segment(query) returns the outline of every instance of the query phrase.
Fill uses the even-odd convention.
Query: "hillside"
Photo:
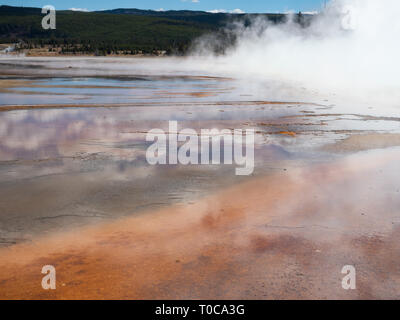
[[[231,21],[239,19],[248,19],[252,15],[219,13],[215,14],[199,11],[157,11],[133,9],[118,9],[94,12],[57,11],[56,22],[56,30],[43,30],[41,26],[43,15],[40,8],[28,8],[5,6],[0,6],[0,43],[21,43],[19,50],[46,47],[50,51],[56,51],[60,53],[88,53],[109,54],[114,53],[125,54],[152,53],[162,51],[169,53],[185,53],[194,39],[206,33],[219,31]],[[276,23],[286,20],[284,14],[262,14],[265,18]]]

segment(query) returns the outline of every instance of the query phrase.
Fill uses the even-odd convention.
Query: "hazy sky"
[[[0,0],[0,4],[18,6],[22,6],[42,7],[45,5],[53,5],[57,10],[75,8],[90,10],[97,10],[117,8],[128,8],[151,9],[156,10],[160,9],[169,10],[179,10],[183,9],[208,11],[213,10],[220,10],[231,11],[235,9],[239,9],[245,12],[284,12],[292,10],[295,11],[311,11],[318,10],[323,4],[325,0],[116,0],[112,1],[108,0]]]

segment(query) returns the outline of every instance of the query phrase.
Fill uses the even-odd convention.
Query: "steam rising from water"
[[[231,100],[246,96],[253,100],[266,100],[320,102],[325,100],[347,109],[351,107],[365,109],[378,107],[379,111],[392,108],[380,108],[384,106],[400,107],[400,2],[396,0],[331,0],[325,10],[313,18],[309,26],[303,27],[294,22],[295,15],[284,24],[274,25],[262,18],[255,18],[249,26],[242,23],[236,23],[231,30],[237,39],[235,46],[231,48],[222,56],[215,56],[209,48],[222,45],[216,37],[212,42],[209,35],[199,39],[191,55],[184,59],[179,57],[139,59],[64,58],[30,58],[24,59],[16,58],[22,64],[37,64],[47,67],[43,69],[34,68],[31,72],[59,75],[60,66],[64,66],[65,75],[95,76],[144,75],[192,75],[234,77],[239,80]],[[391,109],[390,113],[397,113],[398,109]]]
[[[242,76],[259,77],[271,80],[278,80],[330,93],[334,92],[346,96],[378,101],[383,104],[399,105],[400,97],[400,2],[396,0],[332,0],[322,13],[315,17],[310,26],[303,28],[292,20],[280,25],[272,25],[263,19],[254,20],[250,27],[236,25],[234,31],[238,38],[237,45],[228,51],[226,55],[218,58],[214,69],[220,70],[225,69]],[[210,44],[200,43],[198,49],[202,50]]]

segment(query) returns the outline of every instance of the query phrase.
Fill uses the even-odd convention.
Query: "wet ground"
[[[395,109],[381,109],[375,105],[366,106],[348,105],[333,96],[326,97],[307,90],[280,89],[270,82],[253,84],[231,77],[190,70],[185,66],[179,71],[169,70],[157,73],[157,60],[143,67],[141,60],[73,59],[67,63],[61,59],[0,59],[0,245],[0,298],[192,298],[398,298],[399,278],[397,267],[400,177],[397,173],[400,139],[400,120]],[[168,120],[177,120],[179,128],[256,129],[255,172],[249,177],[237,177],[233,165],[181,165],[151,166],[146,162],[145,153],[150,143],[145,141],[147,131],[154,128],[168,129]],[[358,290],[348,291],[341,289],[341,267],[354,264],[358,272]],[[57,269],[57,290],[48,292],[41,288],[41,265],[54,265]]]

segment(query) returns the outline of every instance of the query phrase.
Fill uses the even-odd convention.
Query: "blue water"
[[[186,77],[161,77],[105,78],[78,78],[50,78],[31,81],[21,80],[21,86],[6,88],[0,91],[0,105],[8,105],[27,104],[31,105],[48,104],[113,104],[166,101],[170,102],[177,101],[190,101],[194,100],[203,101],[208,101],[212,97],[221,96],[221,99],[228,96],[230,92],[229,84],[215,79],[202,79]]]

